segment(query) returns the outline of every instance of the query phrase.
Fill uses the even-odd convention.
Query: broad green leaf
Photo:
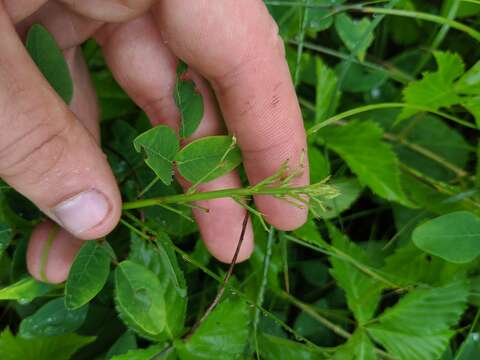
[[[75,331],[82,325],[86,318],[88,310],[88,304],[75,310],[68,310],[65,306],[64,298],[58,298],[48,302],[39,309],[32,315],[22,320],[20,327],[19,334],[23,337],[30,338],[61,335]]]
[[[343,74],[343,80],[341,84],[341,90],[346,92],[361,93],[374,93],[388,78],[388,74],[384,71],[364,67],[360,64],[349,62],[345,60],[339,63],[336,67],[337,74]]]
[[[400,299],[398,303],[385,311],[378,317],[377,321],[365,326],[371,336],[392,354],[400,360],[427,360],[439,358],[446,348],[450,338],[454,333],[451,329],[459,320],[465,309],[469,292],[469,285],[464,281],[452,283],[442,287],[419,289],[413,290]]]
[[[168,127],[169,126],[157,126],[141,134],[134,141],[134,147],[139,152],[143,149],[145,152],[147,157],[145,161],[147,165],[151,168],[164,184],[168,185],[172,183],[173,169],[173,161],[179,149],[179,142],[173,130]]]
[[[195,331],[191,337],[184,341],[180,340],[176,341],[175,345],[178,355],[181,360],[199,360],[203,359],[214,360],[219,360],[238,359],[242,354],[248,341],[249,331],[249,311],[247,305],[243,300],[236,298],[235,299],[227,298],[215,308],[199,327]]]
[[[455,360],[477,360],[480,353],[480,334],[477,332],[471,332],[468,336],[464,341],[457,352],[455,356]]]
[[[362,325],[372,318],[376,310],[381,297],[383,286],[375,279],[363,272],[346,260],[339,256],[332,256],[328,259],[332,265],[330,272],[338,284],[345,292],[348,306],[352,311],[357,321]],[[360,262],[368,265],[369,260],[364,250],[359,247],[332,225],[328,226],[330,236],[332,240],[332,246],[335,247],[340,254],[345,254]]]
[[[336,152],[344,159],[351,169],[358,177],[359,182],[366,185],[376,194],[388,200],[395,201],[407,206],[411,206],[410,201],[406,197],[400,182],[400,174],[399,161],[389,145],[382,141],[383,131],[376,123],[369,121],[354,121],[344,126],[336,127],[326,127],[319,132],[319,135],[323,140],[326,146]]]
[[[56,287],[53,285],[40,282],[31,277],[20,279],[19,281],[4,288],[0,289],[0,300],[15,300],[21,303],[26,303],[30,302],[36,298],[44,295]]]
[[[302,311],[295,320],[293,328],[298,334],[310,340],[316,344],[323,346],[335,346],[338,336],[329,329],[321,324],[309,314]],[[329,313],[329,305],[324,297],[311,305],[321,313],[324,311]],[[316,275],[319,277],[325,276],[325,281],[320,285],[314,284],[320,287],[324,287],[329,279],[327,267],[321,274],[310,274],[307,276],[313,277]],[[313,264],[322,264],[318,259],[311,263]],[[343,326],[337,322],[336,322],[336,325]],[[315,270],[312,266],[310,270]]]
[[[462,75],[455,85],[455,89],[460,93],[466,95],[478,95],[480,91],[480,61],[478,61],[467,71]]]
[[[269,360],[314,360],[329,359],[330,357],[318,347],[316,348],[283,338],[263,333],[259,336],[259,348],[262,358]]]
[[[355,178],[338,178],[330,182],[330,185],[334,186],[338,190],[339,194],[338,196],[332,199],[325,199],[323,203],[325,210],[321,209],[316,203],[310,205],[314,210],[318,217],[324,219],[331,219],[336,217],[344,211],[350,208],[352,204],[356,201],[362,192],[363,188]]]
[[[316,225],[314,219],[308,219],[304,225],[297,229],[293,231],[294,235],[305,241],[317,246],[326,247],[327,245]]]
[[[435,218],[420,225],[413,231],[412,238],[415,245],[424,251],[433,255],[438,256],[450,262],[457,263],[467,263],[473,261],[480,253],[480,218],[470,212],[462,211],[458,211]]]
[[[310,145],[308,148],[308,154],[310,173],[310,183],[314,184],[322,181],[330,175],[330,165],[328,160],[320,150],[316,146]]]
[[[110,348],[106,356],[106,360],[109,360],[120,355],[126,354],[131,350],[137,349],[137,343],[135,335],[131,331],[127,331],[120,336]]]
[[[95,337],[87,337],[74,334],[68,334],[59,336],[28,339],[23,338],[18,336],[16,337],[7,329],[0,334],[0,358],[3,360],[65,360],[69,360],[74,353],[81,348],[95,340]]]
[[[3,253],[7,248],[9,246],[12,239],[13,232],[11,227],[5,224],[0,223],[0,259]]]
[[[103,244],[96,241],[88,241],[82,247],[76,256],[71,268],[69,274],[65,287],[65,304],[68,309],[73,310],[81,307],[86,304],[96,296],[102,289],[107,281],[110,270],[111,257]]]
[[[307,4],[314,6],[308,7],[305,9],[306,25],[309,30],[318,31],[322,31],[328,29],[333,23],[333,19],[331,7],[335,5],[339,5],[345,2],[345,0],[307,0]],[[325,7],[320,7],[319,5],[323,5]]]
[[[146,335],[150,337],[155,337],[162,333],[165,327],[166,314],[165,310],[164,289],[157,276],[145,267],[129,260],[125,260],[117,266],[115,273],[115,303],[120,316],[127,326],[136,331],[141,335]]]
[[[139,349],[131,350],[124,354],[118,355],[110,359],[115,360],[151,360],[155,358],[155,356],[161,353],[164,355],[161,359],[164,360],[170,360],[167,353],[162,353],[163,349],[166,347],[162,344],[158,345],[153,345],[146,349]]]
[[[69,69],[62,52],[55,40],[48,30],[39,24],[35,24],[28,31],[26,43],[26,47],[32,59],[51,86],[57,93],[67,104],[71,101],[73,94],[73,84]]]
[[[202,96],[196,88],[195,83],[191,80],[185,80],[186,70],[186,66],[181,63],[177,69],[177,80],[174,95],[175,101],[179,109],[181,118],[180,129],[180,135],[182,138],[186,138],[193,134],[198,127],[203,117],[204,111],[204,105]]]
[[[180,335],[183,330],[186,312],[187,298],[187,289],[183,273],[178,264],[171,240],[165,233],[158,233],[157,239],[152,242],[147,242],[132,233],[131,238],[131,248],[129,260],[144,266],[154,273],[158,278],[164,289],[165,308],[166,314],[165,330],[167,338],[172,339]]]
[[[338,105],[340,97],[340,93],[337,88],[337,77],[335,71],[329,68],[321,59],[317,58],[316,61],[316,71],[317,77],[316,90],[315,123],[319,123],[324,121],[334,113]]]
[[[179,152],[175,158],[178,170],[185,179],[193,183],[203,182],[209,182],[231,171],[241,163],[241,154],[239,149],[235,144],[234,140],[229,136],[211,136],[199,139],[192,142],[187,145]]]
[[[455,173],[448,169],[442,164],[412,149],[412,146],[418,146],[429,151],[461,169],[465,168],[470,158],[470,146],[463,137],[460,132],[449,126],[439,119],[430,115],[424,115],[419,122],[417,119],[406,120],[390,128],[388,132],[394,132],[402,141],[392,143],[398,155],[401,162],[435,179],[447,181],[457,176]]]
[[[372,31],[368,32],[371,22],[367,17],[363,18],[359,21],[353,19],[345,13],[337,14],[335,21],[335,27],[338,34],[346,46],[351,52],[355,51],[355,54],[362,62],[364,58],[366,51],[372,43],[374,38]]]
[[[353,335],[344,345],[340,346],[334,354],[332,360],[377,360],[377,357],[375,353],[375,349],[373,344],[364,330],[360,328],[355,331]]]

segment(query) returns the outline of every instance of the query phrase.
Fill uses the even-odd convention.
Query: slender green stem
[[[267,240],[266,253],[264,258],[262,279],[259,290],[257,296],[256,303],[256,307],[254,315],[253,327],[254,337],[256,352],[257,359],[259,359],[259,347],[257,335],[258,330],[258,326],[260,318],[260,308],[263,304],[265,291],[268,281],[268,274],[270,265],[270,261],[272,253],[272,247],[275,233],[275,229],[272,227],[270,227]]]
[[[346,118],[362,113],[375,110],[391,108],[407,108],[430,113],[440,116],[467,127],[478,130],[475,125],[453,116],[446,113],[429,108],[424,106],[411,104],[401,103],[395,103],[384,103],[372,104],[359,107],[337,114],[326,120],[313,126],[309,130],[308,128],[307,134],[310,135],[316,132],[322,128],[328,126]]]
[[[480,42],[480,33],[475,29],[455,20],[433,14],[415,11],[404,10],[398,9],[390,9],[378,7],[364,7],[352,6],[350,7],[345,7],[345,8],[359,11],[365,13],[377,14],[381,14],[419,19],[436,23],[449,26],[455,29],[463,32],[469,35],[476,40]]]

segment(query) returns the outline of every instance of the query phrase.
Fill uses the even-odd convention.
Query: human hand
[[[57,283],[65,280],[74,257],[84,240],[95,239],[105,236],[117,225],[121,212],[120,194],[106,159],[99,146],[98,110],[94,93],[78,45],[90,37],[95,37],[101,46],[110,69],[122,87],[147,114],[154,125],[162,123],[178,129],[179,113],[172,96],[176,78],[175,71],[178,58],[190,65],[190,75],[204,98],[205,110],[201,125],[188,141],[204,136],[225,133],[225,127],[237,137],[249,181],[254,184],[276,172],[287,158],[291,168],[298,168],[307,144],[300,111],[284,55],[283,43],[278,35],[276,25],[261,0],[188,1],[184,0],[86,0],[82,1],[4,0],[0,7],[0,84],[0,176],[13,187],[34,202],[42,211],[69,231],[61,230],[53,239],[45,269],[47,281]],[[32,23],[41,23],[51,31],[63,49],[74,80],[74,95],[68,108],[43,79],[26,52],[19,38]],[[218,199],[199,203],[210,211],[193,210],[207,248],[214,256],[225,263],[232,260],[246,210],[231,199]],[[254,201],[269,223],[282,230],[290,230],[302,225],[306,218],[306,210],[294,207],[281,200],[259,195]],[[35,229],[29,243],[27,263],[31,274],[40,279],[40,259],[53,224],[46,221]],[[241,186],[238,174],[233,172],[198,188],[203,191]],[[247,259],[253,248],[253,231],[249,222],[238,261]],[[294,180],[295,186],[308,183],[308,165],[302,176]]]

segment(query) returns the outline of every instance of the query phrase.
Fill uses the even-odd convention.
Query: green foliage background
[[[87,242],[77,256],[66,284],[54,286],[36,281],[27,274],[25,263],[26,242],[33,226],[43,219],[38,210],[3,183],[0,193],[0,359],[182,359],[329,359],[352,360],[394,359],[403,360],[467,360],[480,358],[480,281],[479,272],[480,238],[480,186],[478,130],[480,123],[480,1],[452,0],[437,1],[401,0],[358,2],[342,0],[265,1],[279,26],[309,134],[309,158],[312,184],[326,179],[341,193],[335,199],[320,195],[312,204],[312,215],[306,225],[290,234],[265,228],[253,208],[256,248],[250,261],[235,266],[234,275],[225,286],[223,279],[229,268],[211,258],[201,241],[185,198],[171,176],[174,162],[184,176],[199,184],[238,166],[242,158],[231,137],[208,138],[180,150],[176,136],[166,127],[151,129],[147,119],[114,81],[95,42],[88,42],[82,47],[101,103],[103,144],[127,205],[121,224],[104,242]],[[71,81],[54,42],[41,27],[35,27],[26,45],[38,66],[66,102],[71,96]],[[203,111],[203,104],[191,83],[179,79],[174,95],[182,114],[182,137],[194,132]],[[224,289],[223,297],[212,312],[206,311],[218,292]],[[154,196],[169,199],[169,203],[147,203]],[[140,194],[147,202],[133,203]],[[226,196],[250,195],[246,192]]]

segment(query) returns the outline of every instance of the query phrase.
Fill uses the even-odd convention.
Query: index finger
[[[278,34],[278,28],[261,0],[231,0],[215,1],[163,0],[153,10],[163,37],[174,53],[208,79],[213,86],[229,131],[236,136],[243,155],[244,163],[249,181],[254,184],[277,172],[284,162],[288,161],[290,169],[298,170],[306,151],[306,137],[300,110],[285,57],[283,43]],[[292,205],[282,200],[266,196],[257,196],[254,201],[269,223],[282,230],[290,230],[302,225],[306,219],[307,210]],[[309,176],[308,164],[303,164],[303,174],[292,181],[294,186],[307,185]]]

